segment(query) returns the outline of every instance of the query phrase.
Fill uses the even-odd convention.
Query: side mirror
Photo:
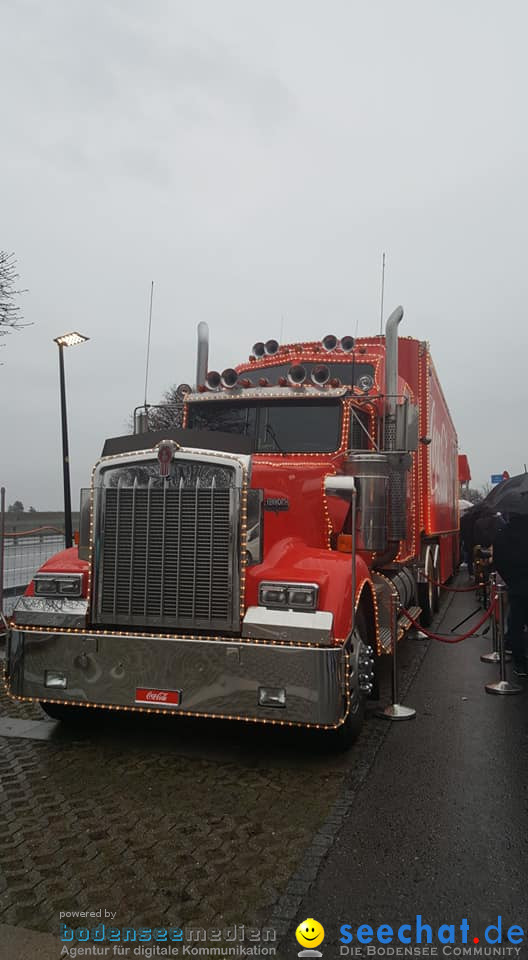
[[[418,406],[410,402],[408,398],[405,398],[404,402],[396,407],[396,450],[409,452],[417,450],[419,439],[419,415]]]
[[[90,555],[90,498],[91,492],[90,488],[82,488],[80,494],[80,508],[79,531],[78,551],[79,555],[79,559],[88,560]]]

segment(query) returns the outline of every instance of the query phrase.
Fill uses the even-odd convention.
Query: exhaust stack
[[[402,307],[398,306],[391,314],[386,322],[385,335],[386,354],[385,357],[385,390],[387,401],[387,411],[389,421],[394,421],[396,416],[398,377],[398,327],[403,317],[404,312]],[[394,450],[394,444],[388,448]]]
[[[385,332],[385,387],[387,410],[385,426],[385,445],[387,452],[396,451],[397,447],[396,432],[396,422],[398,379],[398,327],[403,317],[403,309],[400,305],[392,312],[387,321]],[[394,458],[390,458],[389,485],[390,518],[389,531],[389,539],[393,544],[396,551],[397,542],[405,538],[407,529],[406,490],[406,467],[405,462],[398,463]]]
[[[199,322],[197,329],[197,338],[198,336],[197,351],[196,382],[195,389],[197,389],[205,384],[208,370],[209,338],[209,330],[207,322]]]

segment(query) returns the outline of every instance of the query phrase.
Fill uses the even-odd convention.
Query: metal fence
[[[36,572],[47,559],[64,548],[64,533],[53,527],[43,527],[18,533],[5,532],[5,516],[2,510],[4,495],[0,507],[0,610],[6,617],[11,614],[18,596],[22,594]]]
[[[14,593],[22,593],[38,568],[51,556],[64,548],[64,535],[53,528],[40,528],[28,532],[12,534],[6,533],[4,537],[4,577],[3,582],[4,596]]]

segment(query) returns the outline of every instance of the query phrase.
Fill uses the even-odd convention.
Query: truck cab
[[[42,567],[16,608],[10,630],[7,663],[8,688],[13,697],[40,701],[49,714],[63,718],[91,706],[126,711],[141,710],[318,729],[346,747],[361,728],[365,701],[374,689],[377,658],[389,651],[410,624],[399,608],[417,613],[422,570],[422,592],[428,588],[423,558],[424,544],[416,485],[422,468],[418,437],[420,405],[410,385],[398,373],[398,356],[382,337],[362,341],[328,336],[320,341],[281,346],[275,341],[255,344],[248,362],[220,373],[210,370],[202,328],[195,388],[184,394],[175,427],[151,432],[146,411],[133,435],[108,440],[81,500],[80,547],[63,552]]]

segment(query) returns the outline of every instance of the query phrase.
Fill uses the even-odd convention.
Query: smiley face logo
[[[318,921],[313,918],[307,918],[296,928],[296,937],[298,942],[301,946],[312,950],[321,944],[324,938],[324,928]]]

